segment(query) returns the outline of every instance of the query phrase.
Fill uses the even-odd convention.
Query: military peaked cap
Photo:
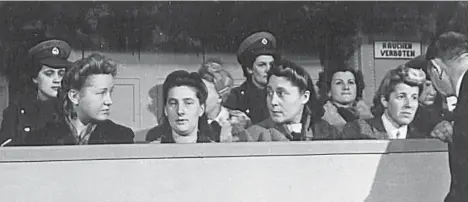
[[[66,42],[61,40],[54,39],[50,40],[44,41],[31,48],[28,52],[29,59],[30,59],[40,64],[48,66],[54,68],[66,68],[70,67],[72,63],[67,60],[70,55],[71,49],[70,45]]]
[[[267,32],[258,32],[253,34],[248,37],[241,43],[237,52],[237,56],[238,62],[242,65],[252,65],[250,64],[245,64],[247,58],[256,57],[260,55],[276,55],[276,39],[271,33]]]

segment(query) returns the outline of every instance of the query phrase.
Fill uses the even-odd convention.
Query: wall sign
[[[374,58],[377,59],[411,59],[421,54],[421,43],[419,42],[415,42],[393,41],[375,41],[374,44]]]

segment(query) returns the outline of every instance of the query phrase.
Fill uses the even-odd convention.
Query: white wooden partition
[[[34,147],[0,148],[0,201],[68,201],[107,202],[150,201],[251,202],[282,202],[286,201],[297,202],[350,202],[354,201],[361,202],[441,202],[447,193],[450,179],[446,145],[436,140],[412,140],[374,141],[331,141],[276,143],[241,143],[219,144],[165,145],[148,144],[126,145]]]

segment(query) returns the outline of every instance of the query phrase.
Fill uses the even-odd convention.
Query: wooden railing
[[[171,145],[145,144],[123,145],[34,147],[10,147],[0,148],[0,201],[112,201],[230,201],[234,202],[243,201],[320,201],[362,201],[383,202],[387,201],[436,202],[443,201],[449,185],[449,171],[446,144],[436,140],[402,140],[384,141],[361,140],[357,141],[340,141],[245,143]]]

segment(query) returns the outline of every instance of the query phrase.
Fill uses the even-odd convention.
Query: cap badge
[[[266,45],[268,42],[269,41],[265,38],[263,38],[261,42],[262,42],[262,44]]]
[[[59,55],[60,52],[58,48],[56,47],[55,46],[52,50],[52,54],[55,55]]]

